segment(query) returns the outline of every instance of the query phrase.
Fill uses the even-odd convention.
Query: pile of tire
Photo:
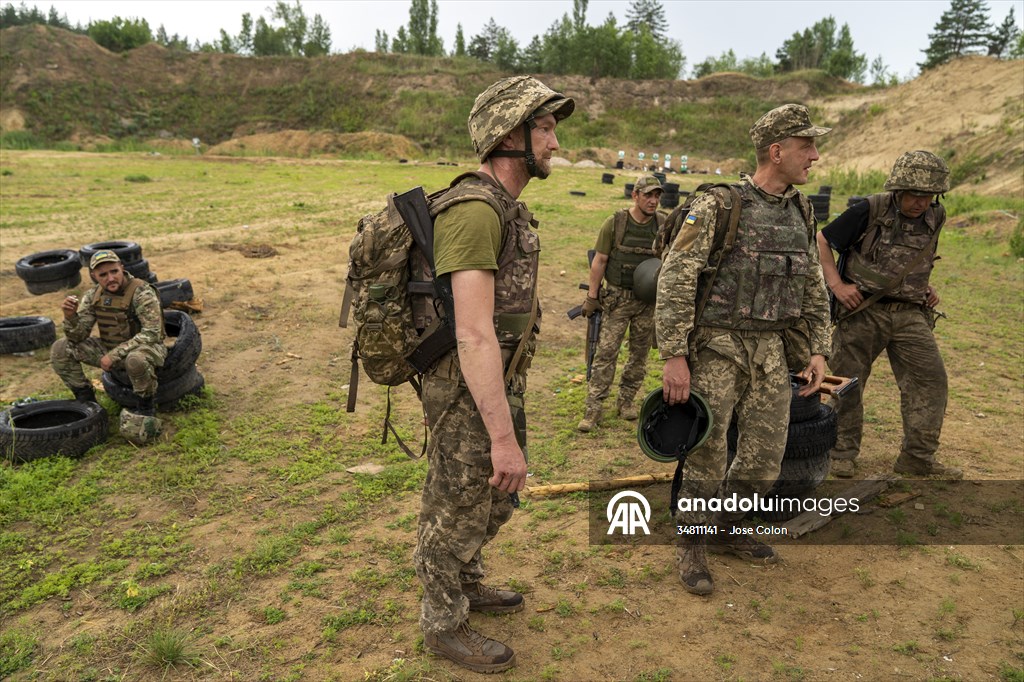
[[[661,207],[670,209],[678,206],[680,197],[679,184],[665,182],[667,183],[663,183],[663,191],[660,200],[660,205]]]
[[[88,267],[89,261],[96,252],[102,250],[113,251],[121,260],[124,270],[133,276],[144,280],[150,283],[158,282],[157,274],[149,269],[149,263],[142,255],[142,248],[138,243],[131,241],[106,241],[83,246],[78,252],[82,266]]]
[[[57,249],[30,254],[18,260],[15,266],[16,274],[24,281],[28,291],[34,295],[40,295],[78,286],[81,282],[81,264],[78,253],[71,249]]]
[[[165,310],[171,307],[175,302],[188,302],[193,300],[194,296],[194,292],[190,280],[182,278],[155,282],[153,285],[159,295],[161,306]]]
[[[624,188],[624,198],[628,199],[632,198],[632,194],[634,187],[635,183],[625,183]]]
[[[195,365],[202,349],[201,335],[192,318],[186,312],[175,310],[163,310],[166,337],[175,339],[169,350],[163,366],[156,373],[158,385],[155,401],[157,408],[164,410],[174,409],[184,397],[200,394],[205,384],[204,378]],[[138,396],[133,392],[131,382],[124,368],[101,373],[101,381],[108,396],[120,406],[130,409],[139,406]]]
[[[805,499],[811,496],[820,484],[827,478],[830,465],[829,454],[837,439],[837,416],[832,406],[822,403],[817,392],[805,397],[799,395],[800,384],[791,380],[792,393],[787,443],[778,478],[773,485],[762,497],[766,499],[791,498]],[[801,514],[800,508],[794,510],[750,513],[749,518],[757,517],[767,522],[784,522]],[[727,436],[728,451],[730,465],[735,454],[737,441],[737,428],[734,420],[729,429]]]
[[[43,457],[61,455],[72,458],[80,457],[91,448],[107,439],[108,421],[107,412],[95,402],[84,403],[72,400],[51,400],[30,402],[13,406],[0,412],[0,457],[8,461],[27,462]]]
[[[50,318],[39,316],[23,316],[21,317],[8,317],[0,318],[0,354],[6,354],[23,353],[42,348],[47,348],[56,341],[56,330],[54,322]]]
[[[815,217],[819,223],[823,224],[828,220],[830,213],[830,204],[831,194],[810,194],[808,197],[812,205]]]

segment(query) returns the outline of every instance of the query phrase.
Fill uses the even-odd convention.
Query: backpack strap
[[[711,275],[695,309],[694,324],[694,330],[699,323],[724,256],[733,248],[736,239],[740,219],[742,199],[737,187],[730,184],[720,183],[708,187],[707,191],[713,194],[716,199],[717,209],[712,250],[717,250],[717,258],[711,271]],[[726,229],[724,235],[718,227],[725,221]],[[725,196],[725,189],[729,190],[727,196]]]
[[[616,250],[620,248],[624,238],[627,224],[627,217],[628,209],[619,209],[614,215],[614,220],[613,243],[612,248]]]
[[[510,360],[509,364],[504,376],[504,384],[507,385],[513,375],[523,351],[529,338],[533,337],[533,329],[537,318],[538,306],[538,301],[537,284],[535,287],[531,304],[531,311],[526,330],[522,335],[515,352]]]

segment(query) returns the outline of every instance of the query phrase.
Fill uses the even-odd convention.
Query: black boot
[[[145,397],[140,396],[139,399],[138,406],[132,411],[138,415],[147,416],[155,416],[155,405],[153,396]]]
[[[94,389],[90,386],[71,388],[74,395],[74,399],[79,402],[96,402],[96,397]]]

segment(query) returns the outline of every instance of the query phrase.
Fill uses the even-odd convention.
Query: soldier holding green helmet
[[[833,475],[852,478],[856,470],[855,460],[860,451],[863,417],[862,393],[875,359],[885,350],[900,390],[904,431],[902,448],[894,467],[895,472],[921,476],[936,475],[961,479],[962,472],[935,459],[947,400],[947,376],[932,329],[934,323],[933,310],[940,300],[929,279],[935,260],[938,237],[945,220],[945,210],[936,198],[949,190],[949,169],[942,159],[927,151],[910,151],[897,158],[883,191],[851,207],[817,235],[824,279],[839,305],[830,366],[835,374],[859,377],[859,384],[838,403],[838,441],[831,453]],[[837,266],[832,250],[841,253],[842,272]]]

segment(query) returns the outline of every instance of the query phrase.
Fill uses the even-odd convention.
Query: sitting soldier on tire
[[[89,266],[97,285],[79,300],[73,295],[66,297],[62,305],[64,338],[57,340],[51,348],[51,365],[79,402],[95,402],[95,393],[82,368],[83,363],[108,371],[123,368],[130,379],[133,391],[138,397],[138,406],[131,412],[124,410],[121,419],[122,434],[133,443],[145,442],[159,433],[160,421],[155,418],[155,397],[157,389],[156,368],[163,366],[167,353],[164,343],[163,317],[157,293],[150,284],[125,272],[119,257],[113,251],[103,250],[92,255]],[[98,327],[99,337],[90,336],[94,325]]]

